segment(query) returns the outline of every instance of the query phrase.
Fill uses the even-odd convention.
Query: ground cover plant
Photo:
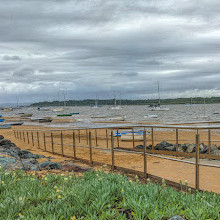
[[[106,173],[102,171],[85,172],[82,176],[78,177],[71,173],[60,174],[58,175],[50,174],[39,176],[35,174],[29,174],[22,171],[7,171],[0,168],[0,219],[68,219],[72,220],[77,219],[156,219],[168,219],[173,216],[180,215],[186,219],[220,219],[220,195],[215,193],[199,192],[192,194],[188,192],[178,192],[171,188],[166,186],[164,181],[162,186],[151,183],[149,179],[147,184],[143,184],[138,181],[131,181],[125,176],[113,173]]]

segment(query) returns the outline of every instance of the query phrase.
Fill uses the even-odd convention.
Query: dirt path
[[[195,187],[195,167],[194,165],[182,163],[154,157],[148,155],[147,160],[147,167],[148,173],[170,180],[177,182],[187,180],[190,187]],[[212,191],[220,193],[220,168],[206,167],[200,166],[200,188],[204,190]],[[33,147],[30,139],[30,144],[24,143],[23,140],[18,139],[14,137],[13,129],[5,130],[2,129],[0,133],[8,139],[9,139],[22,149],[27,149],[34,153],[41,154],[54,157],[54,161],[59,161],[68,160],[67,158],[51,154],[42,150],[45,147],[43,142],[40,142],[41,149],[39,149],[36,140],[35,142],[35,146]],[[140,171],[143,171],[143,155],[136,155],[128,153],[120,152],[115,152],[115,165]],[[101,163],[111,164],[111,152],[107,150],[93,149],[93,160]],[[69,146],[64,146],[64,154],[66,155],[73,156],[72,139],[72,131],[64,134],[64,144]],[[87,148],[76,147],[76,154],[78,158],[89,159],[89,149]],[[105,130],[98,130],[98,147],[106,146],[105,134]],[[60,132],[55,132],[54,137],[54,142],[59,143],[59,144],[54,145],[55,152],[61,153]],[[160,139],[170,139],[174,137],[174,133],[170,131],[164,131],[160,133]],[[46,148],[49,152],[52,150],[50,140],[49,131],[46,134]],[[84,146],[88,145],[86,139],[81,138],[80,143],[76,135],[76,145],[79,146],[79,144]],[[29,126],[20,126],[19,129],[39,129],[39,127]],[[188,139],[193,139],[195,134],[184,132]],[[124,147],[132,147],[132,143],[125,143],[121,142],[120,144]],[[96,146],[96,140],[93,138],[92,146]],[[80,133],[86,137],[86,131],[84,134]],[[185,137],[181,132],[182,138]],[[15,126],[14,129],[18,129]],[[35,141],[36,139],[36,133],[35,135]],[[117,139],[115,143],[117,145]],[[94,130],[93,133],[94,138]],[[42,140],[42,133],[41,138]],[[110,141],[109,146],[110,148]]]

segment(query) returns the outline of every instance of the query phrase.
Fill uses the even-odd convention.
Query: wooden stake
[[[106,145],[108,149],[108,130],[107,128],[106,131],[106,143],[107,145]]]
[[[208,154],[212,153],[211,152],[211,131],[209,128],[208,133]]]
[[[152,146],[152,150],[154,150],[154,130],[152,126],[151,130],[151,134]]]
[[[30,143],[29,140],[29,133],[27,131],[27,137],[28,145]]]
[[[135,144],[134,135],[134,128],[132,128],[132,132],[133,140],[133,148],[135,148]]]
[[[80,130],[78,130],[78,134],[79,142],[80,144]]]
[[[179,134],[178,136],[178,129],[176,129],[176,157],[178,153],[179,138],[178,140],[178,138]]]
[[[20,130],[20,139],[22,139],[21,132]]]
[[[25,135],[23,130],[23,140],[25,143]]]
[[[43,133],[44,143],[44,149],[46,152],[46,140],[45,133]]]
[[[39,137],[39,133],[37,131],[37,137],[38,145],[38,149],[40,149]]]
[[[196,134],[196,165],[195,169],[196,167],[195,174],[196,174],[195,177],[195,183],[196,189],[199,189],[199,134]]]
[[[86,136],[87,146],[89,144],[88,135],[88,129],[86,129]]]
[[[96,142],[96,146],[98,146],[98,140],[97,133],[97,129],[95,129],[95,134]]]
[[[73,130],[73,149],[74,159],[76,159],[76,149],[75,136],[75,132]]]
[[[14,135],[16,139],[16,134],[14,130]]]
[[[90,156],[90,160],[91,166],[93,164],[92,155],[92,142],[91,133],[89,130],[89,144]]]
[[[144,127],[144,130],[143,137],[144,135],[143,140],[144,140],[143,143],[143,151],[144,165],[144,178],[147,178],[147,162],[146,158],[147,160],[146,155],[146,131]]]
[[[32,142],[33,148],[34,146],[34,139],[33,132],[31,132]]]
[[[115,168],[114,161],[114,142],[113,131],[111,131],[111,147],[112,161],[112,170],[116,169]]]
[[[51,140],[52,152],[54,155],[54,144],[53,137],[53,133],[51,131]]]
[[[61,151],[63,157],[64,155],[63,142],[63,135],[61,131]]]
[[[118,135],[119,132],[117,128],[117,145],[119,149],[119,133]]]

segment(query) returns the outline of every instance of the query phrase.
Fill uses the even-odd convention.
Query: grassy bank
[[[118,174],[107,174],[103,172],[86,172],[83,176],[78,177],[71,173],[56,175],[37,176],[34,174],[26,174],[22,171],[10,172],[0,169],[0,213],[1,219],[82,219],[168,219],[175,215],[180,215],[187,219],[220,219],[220,195],[212,193],[202,192],[197,192],[193,194],[182,192],[178,192],[171,188],[166,187],[164,182],[162,187],[152,183],[150,181],[145,185],[138,182],[133,182],[126,177]]]

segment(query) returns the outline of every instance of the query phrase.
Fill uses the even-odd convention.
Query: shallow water
[[[91,121],[103,121],[108,120],[103,118],[90,118],[93,116],[111,116],[118,115],[126,117],[126,121],[130,121],[136,123],[141,121],[152,122],[178,123],[187,122],[210,121],[216,121],[220,120],[220,114],[213,114],[220,111],[220,104],[206,104],[204,105],[194,105],[190,106],[182,105],[172,105],[162,106],[162,107],[167,107],[171,110],[167,111],[150,111],[150,108],[148,106],[140,105],[136,105],[122,106],[122,109],[116,110],[110,109],[110,106],[103,106],[99,108],[93,108],[86,106],[68,106],[68,110],[64,112],[51,112],[56,107],[48,107],[51,111],[40,111],[36,108],[29,107],[25,107],[21,109],[16,109],[10,112],[1,112],[2,115],[6,117],[9,116],[19,116],[19,113],[32,113],[34,118],[50,117],[63,119],[61,118],[77,119],[77,122],[69,123],[64,123],[60,124],[56,123],[46,124],[47,126],[56,127],[92,127],[113,126],[113,124],[95,124]],[[57,114],[70,113],[74,112],[79,112],[79,115],[74,115],[70,117],[57,117]],[[157,118],[146,118],[145,115],[154,115],[157,114]],[[33,125],[35,124],[39,125],[39,123],[25,122],[25,124],[29,124]],[[41,123],[40,125],[46,125]]]

